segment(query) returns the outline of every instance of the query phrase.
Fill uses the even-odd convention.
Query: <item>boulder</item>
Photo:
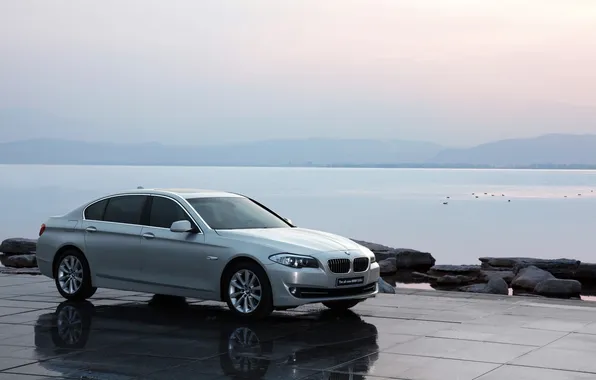
[[[410,269],[424,269],[426,270],[434,265],[436,261],[430,253],[404,248],[394,248],[375,243],[353,239],[351,240],[371,250],[375,255],[378,262],[390,258],[395,258],[396,262],[397,270]]]
[[[479,259],[484,267],[488,269],[490,266],[494,269],[499,268],[507,268],[513,270],[515,274],[521,269],[530,266],[534,266],[549,272],[557,277],[565,277],[572,276],[579,269],[581,262],[578,260],[567,259],[563,258],[559,259],[539,259],[535,258],[513,257],[504,258],[496,257],[481,257]]]
[[[596,264],[586,263],[581,263],[576,271],[570,276],[559,276],[562,278],[569,278],[577,280],[585,284],[592,284],[596,283]]]
[[[379,278],[378,283],[379,294],[380,293],[382,293],[395,294],[396,292],[395,288],[386,282],[381,278]]]
[[[537,284],[534,289],[534,293],[540,295],[548,297],[566,298],[579,297],[582,289],[582,286],[580,282],[576,280],[550,278],[552,279],[547,279]]]
[[[396,259],[394,258],[388,258],[378,262],[378,263],[380,267],[380,273],[383,274],[393,274],[397,272]]]
[[[6,239],[0,243],[0,251],[1,253],[17,255],[26,254],[34,254],[36,250],[36,246],[37,240],[33,239],[17,238],[10,238]]]
[[[498,277],[493,277],[485,284],[475,284],[458,288],[459,291],[468,292],[479,293],[492,294],[509,295],[509,288],[507,283],[502,278]]]
[[[431,285],[445,287],[450,287],[469,284],[477,281],[477,277],[472,277],[461,275],[453,275],[435,276],[423,273],[417,272],[413,272],[412,275],[420,279],[424,279],[430,283]]]
[[[434,265],[429,269],[428,274],[436,276],[451,275],[461,275],[473,277],[478,277],[482,276],[482,272],[479,265]]]
[[[0,262],[3,266],[7,267],[18,268],[33,268],[37,267],[36,256],[35,254],[27,254],[23,255],[19,254],[20,255],[0,255]]]
[[[482,270],[482,275],[484,279],[484,281],[488,281],[492,278],[495,277],[503,279],[507,284],[511,284],[515,275],[512,271],[508,270],[497,270],[493,271],[489,270]]]
[[[514,288],[519,288],[524,290],[533,291],[539,283],[546,280],[555,279],[555,277],[550,273],[535,266],[528,266],[520,269],[512,281],[510,285]]]

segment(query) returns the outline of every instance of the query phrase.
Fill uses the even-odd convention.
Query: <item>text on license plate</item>
[[[336,286],[354,285],[359,284],[363,284],[364,280],[364,277],[356,277],[354,278],[338,278],[336,281]]]

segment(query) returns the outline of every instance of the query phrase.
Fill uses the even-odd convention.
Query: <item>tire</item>
[[[251,261],[244,261],[233,265],[225,272],[223,282],[223,297],[231,311],[238,316],[243,318],[258,319],[262,319],[268,317],[273,311],[273,300],[271,286],[267,275],[260,265]],[[243,290],[244,284],[246,277],[252,286]]]
[[[95,294],[97,288],[93,287],[91,281],[91,274],[88,262],[85,257],[80,251],[73,249],[68,249],[60,254],[56,262],[54,273],[55,284],[60,294],[66,299],[70,301],[83,301],[89,298]],[[63,277],[67,276],[71,275],[70,279],[63,280]]]
[[[350,309],[363,301],[361,300],[352,299],[350,300],[343,300],[333,301],[323,302],[323,305],[330,309],[334,311],[346,311]]]

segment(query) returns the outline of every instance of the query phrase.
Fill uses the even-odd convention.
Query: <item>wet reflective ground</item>
[[[378,380],[387,379],[440,380],[498,380],[512,378],[519,380],[571,380],[596,379],[596,307],[586,307],[579,301],[543,301],[534,299],[406,290],[397,295],[381,295],[358,306],[354,313],[334,314],[317,305],[286,312],[278,312],[263,322],[243,322],[234,317],[219,303],[101,290],[89,302],[79,303],[64,302],[57,294],[52,281],[38,276],[0,275],[0,379],[30,380],[39,379],[195,379],[218,380],[231,379]]]

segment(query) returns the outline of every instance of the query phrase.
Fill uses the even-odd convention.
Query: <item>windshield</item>
[[[234,229],[280,228],[291,228],[286,222],[258,204],[247,198],[241,197],[203,197],[199,198],[186,199],[208,225],[213,229],[219,229],[223,230]]]

